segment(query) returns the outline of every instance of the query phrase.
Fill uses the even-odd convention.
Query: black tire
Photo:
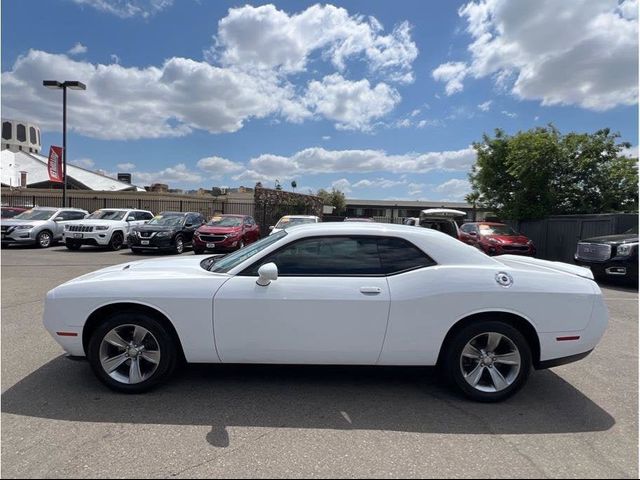
[[[112,235],[107,248],[113,251],[117,251],[121,249],[124,243],[124,237],[122,233],[122,232],[117,231],[112,234]]]
[[[46,248],[50,247],[53,243],[53,234],[48,230],[40,231],[36,237],[36,246],[39,248]]]
[[[136,394],[148,391],[169,378],[174,371],[179,358],[178,348],[173,338],[163,325],[150,315],[138,312],[128,312],[124,311],[113,315],[101,323],[92,334],[88,344],[87,357],[92,369],[100,381],[113,390],[123,393]],[[156,369],[150,376],[139,383],[129,384],[116,380],[105,371],[100,360],[102,342],[105,336],[115,328],[124,325],[133,325],[142,327],[150,332],[159,345],[160,359]],[[126,372],[132,361],[128,359],[121,367]]]
[[[131,249],[132,254],[140,254],[142,251],[142,249],[138,249],[138,248],[131,247],[130,249]]]
[[[444,373],[451,384],[470,399],[481,402],[498,402],[506,399],[513,395],[524,386],[531,371],[532,363],[532,357],[531,348],[523,334],[517,329],[505,322],[486,320],[468,325],[454,335],[445,347],[443,367]],[[520,356],[520,367],[516,374],[512,371],[513,376],[510,385],[499,391],[492,392],[482,391],[470,384],[465,378],[462,368],[462,352],[469,342],[489,332],[495,332],[507,338],[517,349]],[[486,372],[481,374],[481,378],[486,379],[490,382],[491,377],[489,368],[498,368],[497,364],[485,368]],[[500,345],[512,345],[503,340]],[[508,369],[514,368],[508,365]]]
[[[82,246],[80,243],[72,241],[67,240],[65,243],[65,245],[67,249],[75,251],[80,250],[81,246]]]
[[[182,236],[183,235],[178,234],[175,238],[174,240],[173,253],[178,254],[182,254],[184,251],[184,240]]]

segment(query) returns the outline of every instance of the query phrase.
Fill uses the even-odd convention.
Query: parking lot
[[[609,328],[597,350],[581,362],[534,374],[520,394],[503,404],[477,404],[458,397],[442,384],[433,369],[387,368],[190,366],[179,372],[170,383],[144,396],[113,394],[95,379],[87,363],[63,359],[62,351],[41,325],[44,294],[66,280],[105,266],[142,259],[126,250],[110,252],[85,247],[78,253],[56,245],[50,249],[10,248],[2,250],[2,477],[404,477],[558,477],[623,478],[638,477],[638,291],[614,286],[602,286],[611,315]]]

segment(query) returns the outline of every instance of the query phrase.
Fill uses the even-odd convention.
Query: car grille
[[[581,260],[594,261],[604,261],[608,260],[611,256],[611,245],[603,244],[582,243],[578,243],[577,254],[577,258]]]
[[[200,239],[203,241],[208,242],[220,242],[226,239],[226,236],[222,235],[200,235]]]
[[[92,226],[78,225],[69,225],[69,231],[74,232],[92,232],[95,228]]]
[[[529,247],[526,245],[503,245],[503,250],[508,251],[506,250],[515,251],[528,251]]]
[[[144,238],[149,238],[153,237],[156,233],[157,232],[138,231],[138,233],[139,237]]]

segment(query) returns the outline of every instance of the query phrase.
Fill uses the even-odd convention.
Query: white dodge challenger
[[[318,223],[281,231],[226,256],[155,259],[112,266],[77,278],[47,292],[44,326],[70,356],[86,356],[97,377],[112,389],[130,393],[144,392],[170,376],[177,362],[220,363],[439,366],[457,389],[477,401],[502,401],[522,387],[532,369],[548,368],[578,360],[591,353],[606,329],[608,316],[602,295],[589,270],[569,264],[505,255],[493,258],[441,232],[407,226],[366,223]]]

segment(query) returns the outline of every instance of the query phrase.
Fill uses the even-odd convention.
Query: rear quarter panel
[[[504,267],[486,266],[435,266],[388,277],[391,299],[390,315],[387,333],[379,361],[382,365],[432,365],[436,363],[444,338],[452,326],[468,316],[484,312],[508,312],[522,317],[531,323],[538,333],[582,331],[589,323],[596,295],[590,280],[571,275],[542,272],[525,272]],[[500,286],[495,279],[495,274],[501,271],[508,272],[513,278],[513,285],[507,288]]]

